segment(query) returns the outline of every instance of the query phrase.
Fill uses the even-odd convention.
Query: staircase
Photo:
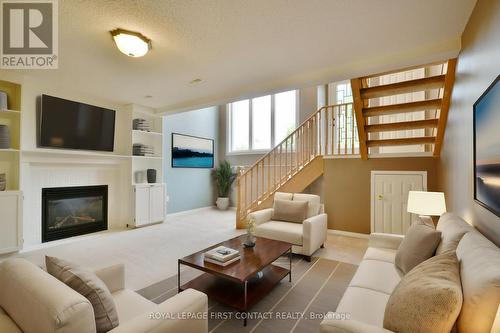
[[[272,206],[273,195],[276,191],[295,192],[302,192],[324,173],[324,157],[336,157],[359,156],[363,159],[386,156],[403,151],[412,155],[439,156],[444,135],[455,71],[456,58],[444,62],[410,68],[358,78],[351,80],[353,103],[324,106],[313,114],[274,148],[248,169],[240,173],[237,180],[237,228],[245,228],[247,216],[250,212]]]
[[[362,159],[367,159],[378,147],[405,146],[424,146],[424,152],[431,152],[433,156],[438,157],[440,153],[446,125],[455,73],[456,59],[451,59],[445,62],[353,79],[351,81],[357,125],[359,130],[360,154]],[[408,74],[419,74],[423,77],[384,84],[391,76],[404,77]],[[410,113],[419,113],[422,119],[414,120],[403,120]],[[410,101],[406,101],[402,103],[393,103],[399,97],[410,97]],[[400,121],[390,121],[392,117]],[[390,131],[394,135],[386,135]]]
[[[240,174],[237,179],[237,228],[244,228],[248,213],[271,206],[274,193],[279,190],[289,192],[301,192],[323,174],[323,157],[337,155],[359,155],[358,142],[354,112],[352,103],[323,107],[313,114],[274,148],[249,168]]]

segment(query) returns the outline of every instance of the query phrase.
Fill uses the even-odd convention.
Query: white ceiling
[[[460,36],[477,0],[180,0],[60,0],[59,5],[59,69],[19,71],[19,74],[42,80],[48,85],[69,87],[86,95],[118,103],[137,103],[157,108],[161,111],[183,110],[216,104],[241,97],[329,82],[375,72],[434,61],[456,56],[460,48]],[[142,58],[130,58],[120,53],[115,47],[108,31],[119,27],[140,32],[152,39],[153,50]],[[189,84],[195,78],[203,79],[201,83]]]

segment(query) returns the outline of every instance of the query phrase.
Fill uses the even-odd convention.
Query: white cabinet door
[[[405,234],[408,229],[417,217],[407,212],[408,191],[413,190],[421,191],[427,189],[426,172],[417,171],[413,172],[393,171],[372,171],[371,218],[371,232],[399,234]]]
[[[150,222],[159,222],[165,220],[165,203],[164,205],[165,200],[164,187],[163,185],[154,185],[150,187]]]
[[[22,192],[18,191],[7,191],[5,192],[0,192],[0,253],[5,253],[14,252],[20,250],[22,246]]]
[[[150,195],[150,191],[149,187],[137,186],[135,188],[135,226],[138,226],[150,223],[150,198],[149,200]]]

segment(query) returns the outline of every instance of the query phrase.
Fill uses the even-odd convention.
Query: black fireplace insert
[[[107,210],[108,188],[107,184],[99,186],[68,187],[52,188],[42,188],[42,242],[46,242],[104,230],[108,228]]]

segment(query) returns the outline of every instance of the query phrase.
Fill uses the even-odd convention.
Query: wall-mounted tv
[[[214,140],[210,139],[176,133],[172,133],[172,168],[214,168]]]
[[[500,74],[475,103],[473,107],[474,145],[474,190],[474,197],[477,202],[500,217],[500,112]]]
[[[46,95],[42,95],[41,102],[40,131],[39,147],[106,151],[113,151],[114,147],[115,111],[113,110]]]

